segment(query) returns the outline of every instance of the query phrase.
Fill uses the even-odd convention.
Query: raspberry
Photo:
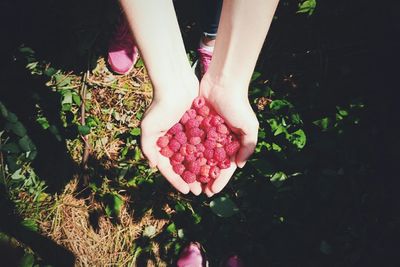
[[[171,158],[173,160],[177,162],[182,162],[185,158],[183,155],[179,153],[175,153]]]
[[[205,148],[205,146],[201,143],[199,144],[197,144],[196,147],[196,151],[199,152],[204,152]]]
[[[200,175],[202,176],[206,176],[208,177],[209,176],[210,168],[212,168],[208,165],[204,165],[200,167]]]
[[[194,145],[197,145],[201,143],[201,138],[199,137],[191,137],[190,139],[190,143]]]
[[[215,166],[219,163],[213,158],[207,160],[207,164],[210,166]]]
[[[196,152],[195,154],[196,158],[203,158],[204,156],[202,152]]]
[[[183,132],[179,132],[175,134],[174,138],[182,145],[186,143],[187,142],[187,138],[185,133]]]
[[[180,175],[185,171],[185,167],[184,165],[179,163],[180,164],[173,165],[173,168],[174,172],[178,174],[179,175]]]
[[[204,117],[207,117],[208,116],[210,112],[210,108],[208,106],[204,106],[200,108],[197,111],[198,114]]]
[[[210,180],[210,178],[205,176],[198,176],[197,181],[204,184],[208,183]]]
[[[207,139],[212,140],[217,140],[218,136],[218,132],[217,134],[215,127],[212,127],[207,133]]]
[[[168,146],[169,140],[170,139],[166,136],[162,136],[160,137],[159,137],[157,141],[157,145],[161,148],[163,148],[167,146]]]
[[[231,159],[225,158],[224,160],[218,163],[218,167],[221,169],[225,169],[229,168],[231,163],[230,160]]]
[[[205,97],[198,97],[194,99],[193,102],[193,107],[197,109],[199,109],[203,107],[203,105],[204,107],[206,102],[204,98]]]
[[[204,150],[203,154],[206,159],[212,159],[214,156],[214,150],[212,149],[205,149],[205,152]]]
[[[230,143],[237,140],[237,139],[234,135],[230,134],[228,134],[227,137],[227,142]]]
[[[225,135],[229,133],[229,131],[226,125],[225,124],[221,124],[217,126],[217,132],[221,134],[224,134]]]
[[[196,181],[196,175],[193,173],[189,171],[184,171],[182,175],[183,180],[187,183],[192,183]]]
[[[202,122],[201,125],[202,128],[207,131],[212,127],[211,122],[212,117],[210,115],[209,117],[205,117]]]
[[[173,166],[179,164],[181,164],[181,162],[173,160],[171,156],[170,160],[170,164]]]
[[[198,173],[199,175],[200,170],[200,166],[198,161],[190,161],[192,162],[188,162],[186,167],[187,167],[188,170],[197,175]]]
[[[200,115],[197,115],[195,118],[196,120],[200,122],[201,125],[202,120],[203,122],[204,117]]]
[[[191,162],[196,160],[196,156],[194,154],[190,154],[185,156],[185,161],[187,162]]]
[[[171,140],[170,140],[168,145],[170,149],[174,152],[180,151],[179,150],[181,146],[181,144],[174,138]]]
[[[195,119],[197,114],[195,109],[189,109],[187,112],[188,116],[189,114],[190,119]]]
[[[200,166],[202,166],[206,164],[207,163],[207,159],[203,157],[200,157],[196,160],[198,161]]]
[[[213,117],[212,115],[211,124],[213,126],[217,126],[225,122],[224,121],[219,115],[214,115]]]
[[[210,172],[209,176],[214,179],[216,179],[220,174],[220,170],[217,166],[213,166],[210,168]]]
[[[168,146],[167,147],[161,148],[160,153],[164,156],[168,158],[170,158],[174,153]]]
[[[194,119],[189,119],[185,125],[186,129],[194,128],[198,128],[200,124],[200,122],[198,120]]]
[[[236,140],[234,141],[232,141],[232,142],[225,145],[225,150],[227,155],[229,156],[233,155],[238,151],[240,147],[240,143]]]
[[[186,125],[186,123],[190,118],[189,114],[186,112],[185,112],[180,121],[180,123],[184,125],[185,123]]]
[[[178,132],[184,131],[183,130],[183,125],[181,123],[177,123],[171,127],[168,131],[168,133],[173,134],[173,135],[177,133]]]
[[[226,157],[226,153],[224,149],[225,148],[219,147],[218,147],[214,149],[214,154],[213,158],[217,161],[219,162],[224,160]]]
[[[189,137],[202,137],[200,136],[204,135],[204,131],[199,128],[191,128],[186,131],[186,135]]]
[[[216,138],[217,143],[224,145],[228,142],[227,140],[227,136],[224,134],[218,133],[218,135],[217,140]]]
[[[186,143],[187,144],[182,145],[181,150],[180,148],[180,153],[184,156],[186,156],[192,154],[196,151],[196,147],[194,145]]]
[[[216,146],[216,141],[208,139],[204,142],[204,147],[208,149],[214,149]]]

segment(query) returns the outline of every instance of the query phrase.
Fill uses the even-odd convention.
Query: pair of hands
[[[247,91],[242,88],[234,88],[235,86],[216,84],[206,73],[199,84],[197,78],[193,77],[192,81],[187,88],[175,88],[175,91],[162,90],[164,88],[155,88],[155,92],[161,92],[155,96],[152,103],[146,112],[141,124],[142,135],[141,139],[142,151],[149,161],[151,167],[157,167],[166,179],[179,191],[186,194],[190,191],[197,196],[202,192],[209,197],[221,191],[229,181],[237,167],[242,168],[248,158],[253,152],[257,142],[258,122],[248,100]],[[157,139],[168,131],[168,129],[174,125],[191,106],[193,99],[199,95],[204,97],[207,101],[224,119],[226,123],[231,129],[240,138],[241,146],[235,158],[231,159],[231,167],[223,170],[218,178],[205,185],[198,182],[188,184],[177,174],[173,170],[168,158],[161,155],[156,144]]]

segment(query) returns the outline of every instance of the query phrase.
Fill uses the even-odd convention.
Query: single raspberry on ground
[[[178,153],[176,153],[170,158],[173,160],[178,162],[182,162],[185,158],[182,154]]]
[[[160,153],[164,156],[168,158],[170,158],[174,153],[168,146],[167,147],[161,148]]]
[[[194,99],[193,102],[193,107],[196,109],[203,108],[201,107],[205,106],[206,101],[205,101],[204,97],[198,97]]]
[[[240,147],[240,143],[236,140],[232,142],[225,145],[225,150],[227,155],[230,156],[234,155],[238,151]]]
[[[177,123],[171,127],[168,131],[168,133],[173,134],[173,135],[177,133],[178,132],[184,131],[183,130],[183,125],[181,123]]]
[[[226,157],[226,153],[224,148],[220,147],[216,147],[214,150],[214,159],[219,162],[224,160]]]
[[[185,166],[182,164],[175,164],[177,165],[173,165],[173,169],[175,173],[179,174],[177,175],[182,175],[185,170]]]
[[[163,148],[167,146],[168,146],[169,140],[170,139],[166,136],[162,136],[160,137],[159,137],[157,141],[157,145],[161,148]]]
[[[181,144],[174,138],[170,140],[168,145],[171,150],[175,152],[179,151],[179,150],[181,146]]]
[[[226,158],[224,160],[218,163],[218,167],[221,169],[226,169],[230,167],[231,163],[230,159]]]
[[[210,172],[209,176],[214,179],[216,179],[220,174],[220,170],[217,166],[213,166],[210,168]]]
[[[189,171],[184,171],[182,175],[183,180],[187,183],[192,183],[196,181],[196,175],[193,173]]]
[[[186,132],[179,132],[175,134],[174,138],[182,145],[186,143],[187,141],[187,137],[185,133]]]
[[[202,175],[198,176],[197,181],[203,184],[207,184],[210,180],[210,177],[206,176],[200,176]]]

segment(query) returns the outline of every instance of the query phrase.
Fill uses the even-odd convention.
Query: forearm
[[[275,12],[279,0],[224,0],[218,33],[212,61],[207,75],[211,82],[222,87],[226,85],[234,83],[239,90],[247,90],[255,65]]]
[[[180,84],[192,83],[194,76],[187,58],[173,4],[171,0],[120,0],[122,6],[126,14],[129,23],[131,27],[142,58],[144,61],[151,80],[155,89],[155,97],[164,93],[170,89],[174,91],[176,87],[184,88]],[[162,92],[157,92],[157,88],[162,88]]]

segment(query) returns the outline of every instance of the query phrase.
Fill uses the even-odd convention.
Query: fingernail
[[[238,164],[238,166],[239,168],[243,168],[245,166],[246,162],[247,161],[243,162],[242,162]]]

